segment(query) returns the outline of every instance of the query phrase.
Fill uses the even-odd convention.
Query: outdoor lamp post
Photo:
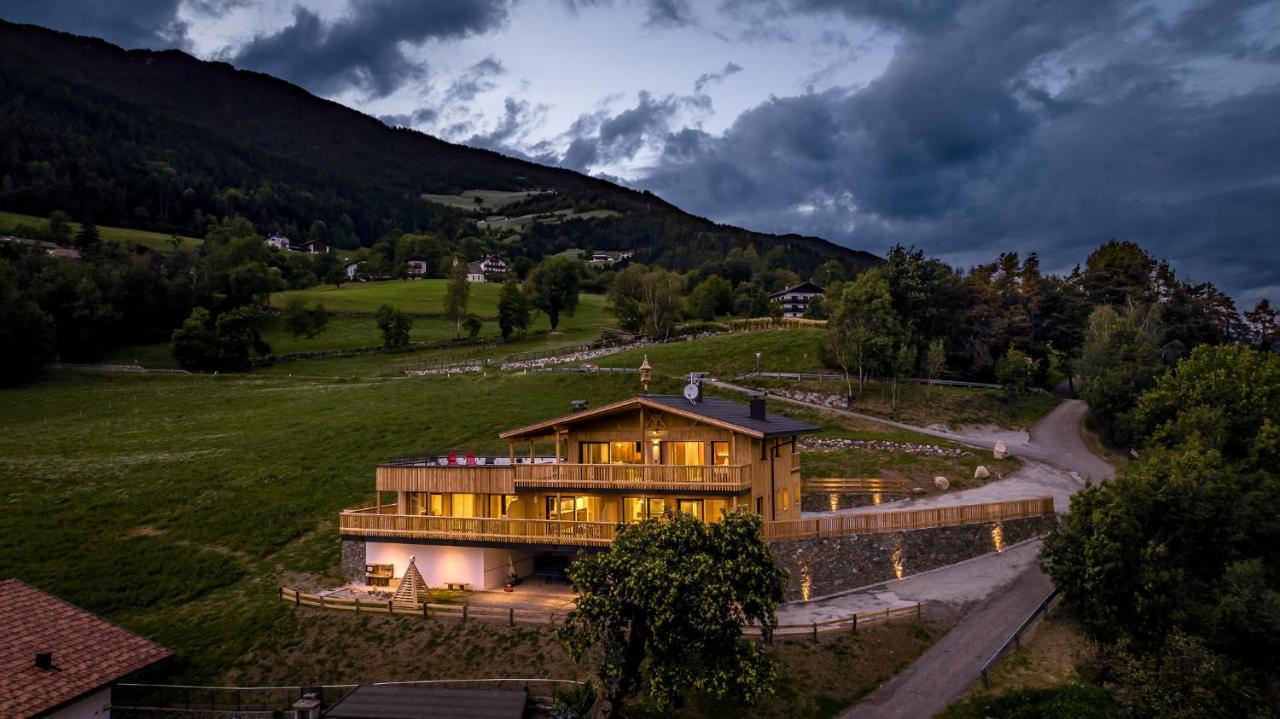
[[[761,360],[762,352],[758,351],[754,352],[756,362],[755,366],[755,370],[758,374],[761,370]]]
[[[649,388],[652,372],[652,368],[648,361],[646,353],[639,369],[640,373],[640,378],[646,392],[650,389]]]

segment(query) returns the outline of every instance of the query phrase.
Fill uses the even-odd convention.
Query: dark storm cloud
[[[126,11],[113,3],[90,0],[10,0],[0,4],[0,17],[13,22],[30,23],[77,34],[100,37],[127,48],[164,49],[187,46],[187,27],[176,15],[182,0],[131,0]]]
[[[454,80],[446,91],[444,97],[445,105],[470,102],[478,95],[496,88],[495,78],[502,75],[506,72],[500,61],[490,56],[470,67]]]
[[[703,73],[695,80],[694,89],[696,93],[702,93],[709,86],[715,83],[719,82],[732,75],[743,71],[743,67],[734,62],[729,62],[720,70],[716,72]]]
[[[569,168],[585,171],[597,165],[604,165],[634,158],[641,149],[664,138],[681,106],[691,105],[705,107],[705,96],[691,96],[681,97],[673,95],[659,97],[642,90],[638,95],[636,105],[614,114],[606,110],[580,116],[567,132],[570,141],[567,149],[558,160],[558,164]]]
[[[754,25],[767,24],[771,20],[798,14],[815,14],[836,15],[855,20],[864,20],[896,28],[916,30],[939,27],[950,23],[959,9],[966,4],[960,0],[723,0],[720,6],[722,10]]]
[[[905,32],[885,73],[864,88],[775,98],[742,114],[721,137],[694,131],[668,133],[658,164],[635,183],[699,214],[760,229],[812,232],[858,247],[881,251],[894,243],[913,244],[957,262],[986,260],[1001,250],[1039,251],[1047,266],[1065,270],[1112,236],[1137,240],[1193,277],[1213,280],[1245,299],[1280,287],[1280,86],[1279,82],[1237,95],[1188,85],[1188,50],[1139,26],[1145,19],[1122,5],[991,0],[959,10],[944,23],[920,23]],[[1245,33],[1214,31],[1220,53],[1231,54]],[[1064,53],[1083,46],[1100,49],[1077,61],[1063,62]],[[1238,4],[1225,1],[1220,11],[1238,17]],[[913,13],[899,13],[897,22],[910,23]],[[812,1],[810,9],[837,11]]]
[[[508,0],[434,0],[427,2],[412,0],[354,0],[346,16],[327,24],[314,12],[300,6],[295,7],[293,23],[273,34],[256,37],[242,48],[234,58],[236,64],[279,76],[321,93],[334,93],[356,88],[372,97],[385,97],[408,81],[422,79],[426,68],[406,55],[403,44],[419,44],[434,39],[453,39],[486,32],[499,26],[507,18]]]

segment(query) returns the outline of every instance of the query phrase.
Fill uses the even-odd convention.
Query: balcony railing
[[[634,490],[655,489],[742,493],[751,488],[747,465],[692,465],[592,464],[557,463],[538,465],[519,465],[514,468],[515,486],[519,489],[559,489]]]
[[[504,519],[428,516],[393,514],[396,505],[384,505],[376,509],[370,506],[345,511],[340,514],[340,532],[345,535],[410,539],[422,539],[535,544],[543,545],[606,546],[614,539],[617,527],[616,523],[527,519]]]

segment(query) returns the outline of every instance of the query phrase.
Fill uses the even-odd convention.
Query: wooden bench
[[[461,582],[446,582],[446,587],[451,590],[460,591],[467,591],[471,583]]]

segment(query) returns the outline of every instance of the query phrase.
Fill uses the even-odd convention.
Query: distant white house
[[[770,295],[769,301],[783,305],[783,317],[802,317],[812,297],[824,294],[825,290],[811,282],[804,282]]]
[[[499,256],[491,255],[480,260],[468,263],[467,280],[472,282],[501,281],[506,275],[508,268],[507,264]]]
[[[356,278],[360,263],[358,262],[349,262],[345,268],[345,273],[349,281],[350,280],[355,280]]]
[[[623,260],[630,259],[633,255],[633,251],[597,251],[587,258],[587,265],[594,267],[606,267]]]
[[[406,273],[409,278],[418,278],[425,277],[428,271],[428,261],[424,258],[420,256],[412,256],[406,260]]]
[[[332,252],[332,246],[324,240],[311,240],[300,243],[296,243],[286,236],[274,234],[265,239],[264,243],[268,246],[281,251],[289,251],[310,254],[327,254]]]

